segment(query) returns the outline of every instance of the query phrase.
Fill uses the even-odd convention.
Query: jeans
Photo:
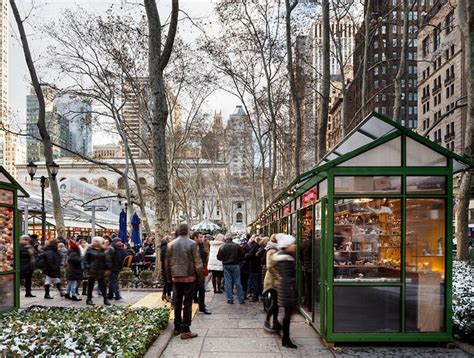
[[[252,293],[253,297],[252,299],[253,301],[257,301],[260,295],[261,291],[261,272],[257,272],[259,273],[251,273],[250,276],[250,280],[252,289]]]
[[[66,294],[67,294],[72,297],[76,296],[76,290],[78,283],[78,281],[76,280],[70,280],[72,281],[68,281],[67,289],[66,290]]]
[[[118,281],[119,272],[113,272],[109,275],[108,290],[108,298],[113,298],[115,295],[115,298],[120,298],[120,291]]]
[[[227,297],[229,301],[233,300],[233,284],[235,284],[240,304],[244,302],[244,298],[241,284],[240,275],[240,265],[224,265],[224,271],[225,285]]]
[[[175,315],[174,324],[174,329],[179,332],[184,333],[190,332],[190,329],[192,317],[192,307],[196,284],[195,282],[190,283],[176,282],[174,284],[174,299],[175,307],[174,311]]]

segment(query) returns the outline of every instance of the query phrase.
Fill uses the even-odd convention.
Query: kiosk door
[[[313,321],[315,326],[319,328],[321,324],[321,298],[321,261],[322,217],[322,206],[321,202],[314,205],[314,229],[313,262],[313,286],[312,284],[313,291],[312,295],[313,299]]]

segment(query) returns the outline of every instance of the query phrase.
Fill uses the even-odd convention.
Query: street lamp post
[[[41,196],[42,218],[42,233],[41,242],[43,246],[45,242],[46,232],[46,223],[45,200],[45,187],[47,178],[43,175],[40,177],[35,177],[37,169],[37,165],[33,161],[29,161],[31,162],[27,165],[27,170],[31,180],[39,180],[41,184]],[[57,174],[59,169],[59,165],[53,162],[49,164],[46,163],[46,166],[49,167],[49,171],[51,175],[52,180],[54,180]]]

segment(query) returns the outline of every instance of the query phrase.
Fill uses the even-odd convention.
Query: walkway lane
[[[294,315],[294,321],[292,325],[292,339],[299,347],[295,350],[286,348],[281,346],[281,337],[275,334],[270,334],[263,330],[264,313],[261,302],[251,303],[230,305],[226,303],[225,295],[215,295],[211,293],[206,297],[207,305],[213,311],[212,315],[197,314],[190,329],[200,335],[196,338],[186,341],[181,340],[179,336],[172,338],[162,356],[166,358],[173,357],[193,357],[205,358],[209,357],[250,358],[257,357],[261,358],[280,357],[333,357],[332,353],[322,345],[317,334],[306,324],[300,315]]]

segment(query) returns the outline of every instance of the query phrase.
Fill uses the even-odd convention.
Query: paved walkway
[[[290,357],[401,357],[471,357],[459,349],[452,349],[425,347],[389,347],[351,346],[341,347],[331,350],[323,346],[316,332],[305,323],[301,315],[295,313],[291,327],[291,338],[299,349],[291,349],[281,346],[281,339],[279,335],[266,333],[262,327],[264,319],[262,303],[247,303],[241,306],[237,303],[233,305],[227,304],[225,295],[215,295],[209,292],[206,298],[207,306],[213,311],[212,315],[197,314],[190,329],[200,335],[196,338],[184,341],[178,336],[173,337],[161,357],[199,358],[216,357],[228,358],[239,357],[251,358]]]

